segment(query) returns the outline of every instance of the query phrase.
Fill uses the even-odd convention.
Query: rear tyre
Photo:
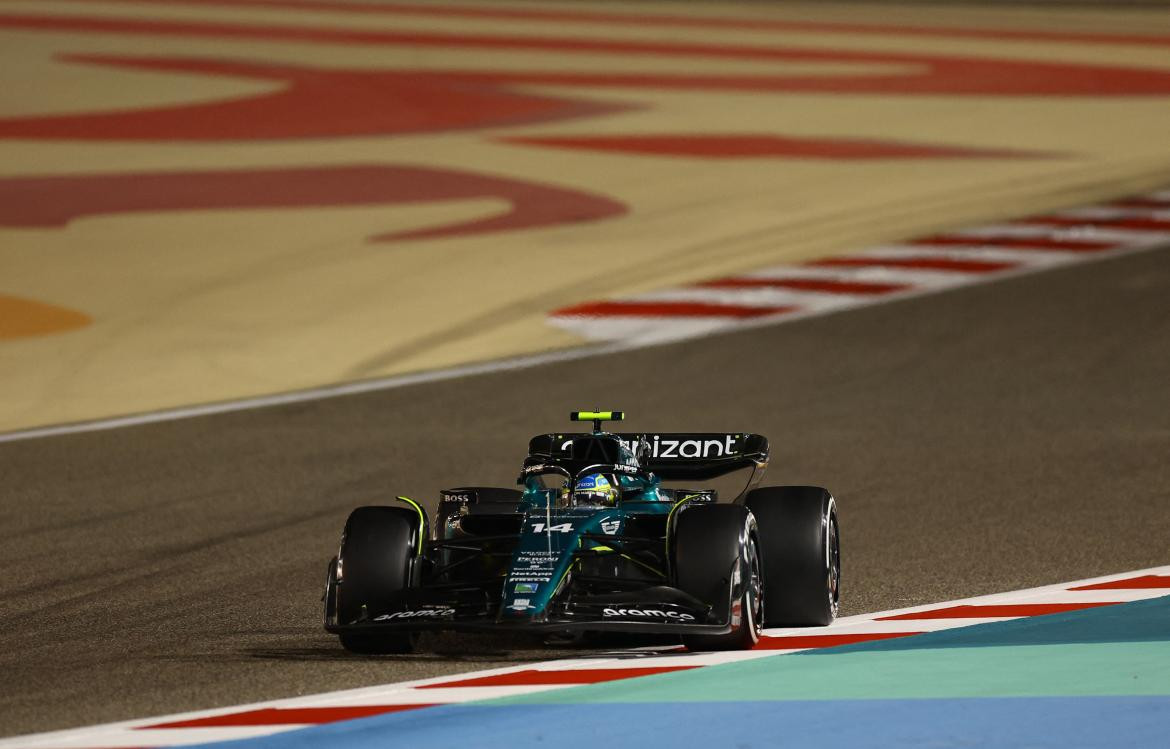
[[[678,515],[672,545],[674,560],[675,586],[712,606],[714,612],[724,611],[732,630],[722,635],[684,635],[682,639],[688,649],[695,651],[749,649],[759,641],[765,597],[764,576],[755,519],[745,506],[724,504],[687,507]]]
[[[393,601],[414,584],[416,572],[416,543],[420,543],[419,530],[421,523],[417,513],[402,507],[358,507],[350,515],[346,523],[339,555],[341,575],[338,582],[336,609],[338,623],[344,625],[370,621],[390,610]],[[414,632],[389,632],[385,633],[341,633],[339,637],[342,647],[352,652],[364,654],[403,653],[412,651],[419,634]]]
[[[756,489],[748,494],[745,503],[757,520],[765,584],[765,626],[810,626],[831,624],[839,609],[841,574],[839,528],[834,498],[825,488],[812,486],[782,486]]]

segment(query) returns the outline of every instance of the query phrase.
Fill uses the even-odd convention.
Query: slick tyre
[[[338,585],[336,608],[338,622],[343,625],[371,620],[387,611],[387,603],[415,583],[416,544],[420,542],[419,533],[420,521],[417,513],[404,508],[368,506],[355,509],[347,519],[339,555],[341,575]],[[338,636],[343,647],[352,652],[364,654],[403,653],[413,650],[418,634],[411,632],[389,632],[385,633],[343,633]]]
[[[765,594],[756,522],[749,510],[741,505],[718,504],[687,507],[680,513],[674,526],[673,551],[676,587],[712,605],[715,616],[729,622],[731,631],[720,635],[683,635],[683,643],[692,651],[751,649],[760,639]]]
[[[757,521],[765,585],[765,626],[810,626],[831,624],[839,608],[841,573],[839,526],[834,498],[825,488],[812,486],[761,487],[748,494],[745,504]]]

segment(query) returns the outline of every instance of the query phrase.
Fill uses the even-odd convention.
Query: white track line
[[[280,733],[327,721],[303,711],[346,710],[364,716],[360,711],[381,706],[448,704],[567,688],[573,684],[516,684],[485,686],[459,686],[458,682],[489,677],[508,677],[522,680],[527,672],[558,673],[570,680],[572,672],[583,672],[582,683],[590,677],[589,670],[697,667],[768,657],[809,649],[805,638],[814,637],[938,631],[1015,618],[1011,616],[942,619],[934,618],[892,620],[888,617],[919,614],[958,606],[985,606],[1127,602],[1170,595],[1170,588],[1158,586],[1077,592],[1070,588],[1155,575],[1170,580],[1170,565],[1085,580],[842,618],[827,627],[771,629],[765,631],[770,648],[791,637],[799,647],[738,652],[690,653],[678,648],[642,648],[589,657],[578,657],[279,700],[2,739],[0,749],[91,749],[97,747],[158,747],[222,741]],[[303,712],[270,713],[280,718],[263,725],[158,728],[159,724],[218,719],[262,710]]]

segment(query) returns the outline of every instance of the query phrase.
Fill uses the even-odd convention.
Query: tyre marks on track
[[[694,337],[738,327],[769,324],[894,300],[1110,256],[1122,252],[1152,248],[1170,238],[1170,189],[1113,202],[1023,218],[1012,221],[926,236],[799,264],[775,266],[737,276],[721,278],[614,299],[587,301],[553,311],[548,322],[590,340],[650,343]]]
[[[752,651],[692,653],[678,647],[632,649],[583,658],[572,658],[394,684],[350,690],[0,740],[0,749],[90,749],[96,747],[156,747],[217,742],[276,734],[307,727],[441,705],[469,702],[627,679],[829,647],[912,636],[926,632],[960,628],[985,623],[1114,605],[1170,595],[1170,565],[1161,567],[1012,592],[843,618],[828,627],[770,629]]]

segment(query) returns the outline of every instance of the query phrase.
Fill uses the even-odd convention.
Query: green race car
[[[593,421],[591,433],[542,434],[533,438],[515,488],[464,487],[442,491],[433,521],[416,501],[398,496],[401,505],[357,507],[347,519],[338,554],[328,565],[324,621],[346,649],[361,653],[410,652],[421,630],[524,630],[557,633],[600,631],[675,633],[693,650],[751,648],[765,626],[827,625],[837,616],[840,588],[839,528],[834,498],[825,488],[809,486],[758,487],[768,462],[768,440],[761,435],[740,433],[607,433],[602,422],[623,419],[621,411],[571,413],[573,421]],[[699,483],[736,471],[750,471],[744,490],[730,502],[719,502],[713,488],[664,488],[662,481]]]

